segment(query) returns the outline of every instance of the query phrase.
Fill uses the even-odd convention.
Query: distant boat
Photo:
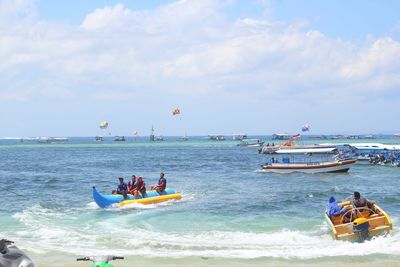
[[[395,135],[394,133],[394,136],[400,138],[400,133],[396,133]]]
[[[262,149],[260,150],[260,154],[321,154],[330,154],[332,155],[337,153],[339,144],[313,145],[300,145],[292,140],[289,140],[284,142],[284,143],[280,145],[276,145],[272,143],[271,145],[268,143],[263,145]],[[343,145],[339,146],[342,147],[346,146],[348,151],[350,146]]]
[[[290,135],[286,133],[281,133],[279,134],[273,134],[272,137],[273,140],[287,140],[291,138],[291,135]]]
[[[20,142],[24,142],[26,141],[30,142],[33,141],[38,141],[39,139],[39,137],[22,137],[21,139],[20,137]],[[9,139],[8,137],[7,139]]]
[[[208,139],[210,140],[217,141],[223,141],[225,140],[225,136],[221,135],[208,135]]]
[[[190,139],[186,136],[182,136],[184,137],[180,137],[176,140],[179,141],[187,141]]]
[[[152,142],[157,141],[164,141],[164,137],[160,135],[161,136],[155,136],[154,133],[154,129],[153,125],[152,125],[150,137],[150,141]]]
[[[96,136],[95,139],[97,141],[103,141],[103,137],[101,136]]]
[[[363,138],[368,139],[375,139],[375,136],[373,135],[366,135],[364,136],[363,137]]]
[[[67,138],[61,137],[39,137],[37,140],[38,143],[61,143],[66,142],[70,139]]]
[[[233,140],[241,140],[246,139],[248,138],[247,134],[233,134]]]
[[[260,147],[262,146],[264,142],[259,139],[243,139],[245,140],[241,140],[239,144],[237,144],[237,146],[248,147]]]
[[[162,136],[155,136],[154,141],[165,141],[164,137]]]
[[[123,136],[115,136],[114,141],[125,141],[125,137]]]

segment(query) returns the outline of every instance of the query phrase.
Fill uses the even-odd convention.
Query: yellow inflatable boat
[[[329,217],[325,211],[325,218],[331,231],[332,236],[337,240],[342,240],[360,242],[367,240],[373,237],[389,233],[392,229],[392,222],[388,214],[376,204],[373,205],[371,209],[367,207],[356,208],[348,201],[338,203],[339,206],[346,207],[347,211],[343,215]]]
[[[150,197],[146,198],[134,199],[125,200],[118,203],[119,208],[120,207],[134,203],[137,203],[145,205],[159,203],[171,200],[179,200],[182,198],[181,194],[177,193],[173,193],[175,194],[170,194],[158,196]]]

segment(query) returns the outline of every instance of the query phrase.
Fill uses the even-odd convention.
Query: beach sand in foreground
[[[200,266],[220,266],[225,267],[254,266],[269,266],[284,267],[288,266],[311,267],[324,266],[333,267],[347,267],[352,266],[356,267],[375,266],[379,267],[388,266],[400,266],[400,256],[396,257],[384,255],[367,255],[369,256],[345,257],[333,257],[308,260],[290,259],[287,260],[281,259],[260,258],[256,259],[236,259],[196,257],[176,258],[167,258],[129,257],[125,260],[120,260],[112,262],[115,267],[126,267],[139,266],[143,267],[158,266],[176,267],[191,266],[197,267]],[[90,262],[74,262],[72,258],[70,263],[65,263],[65,257],[63,260],[64,264],[59,262],[50,262],[38,263],[36,267],[84,267],[90,266]]]

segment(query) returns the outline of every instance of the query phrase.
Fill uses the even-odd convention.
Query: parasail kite
[[[108,122],[106,121],[102,121],[101,123],[100,121],[99,128],[102,129],[107,129],[108,127]]]
[[[179,108],[175,108],[174,110],[173,108],[172,115],[176,115],[180,114],[180,109]]]
[[[310,130],[310,125],[306,123],[302,128],[302,132],[305,132]]]

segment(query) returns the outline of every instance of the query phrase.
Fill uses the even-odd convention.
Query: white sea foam
[[[92,210],[96,209],[99,209],[100,208],[94,201],[87,204],[87,206],[88,209],[94,209]]]
[[[150,211],[126,212],[113,216],[98,219],[97,215],[89,216],[85,222],[77,216],[83,216],[84,211],[98,213],[90,207],[60,211],[47,209],[37,205],[14,215],[14,218],[25,226],[21,229],[8,233],[9,237],[16,239],[26,249],[39,253],[53,252],[68,253],[75,255],[96,255],[107,254],[153,256],[176,257],[195,256],[208,257],[253,258],[264,257],[309,259],[332,256],[356,256],[378,254],[400,255],[400,234],[396,231],[386,237],[379,237],[363,243],[353,243],[333,240],[328,234],[326,225],[322,223],[318,231],[297,231],[281,229],[275,232],[268,232],[218,231],[212,230],[199,232],[191,231],[173,231],[167,232],[159,230],[157,223],[140,220],[138,224],[137,216],[149,216],[148,212],[153,213],[158,210]]]

